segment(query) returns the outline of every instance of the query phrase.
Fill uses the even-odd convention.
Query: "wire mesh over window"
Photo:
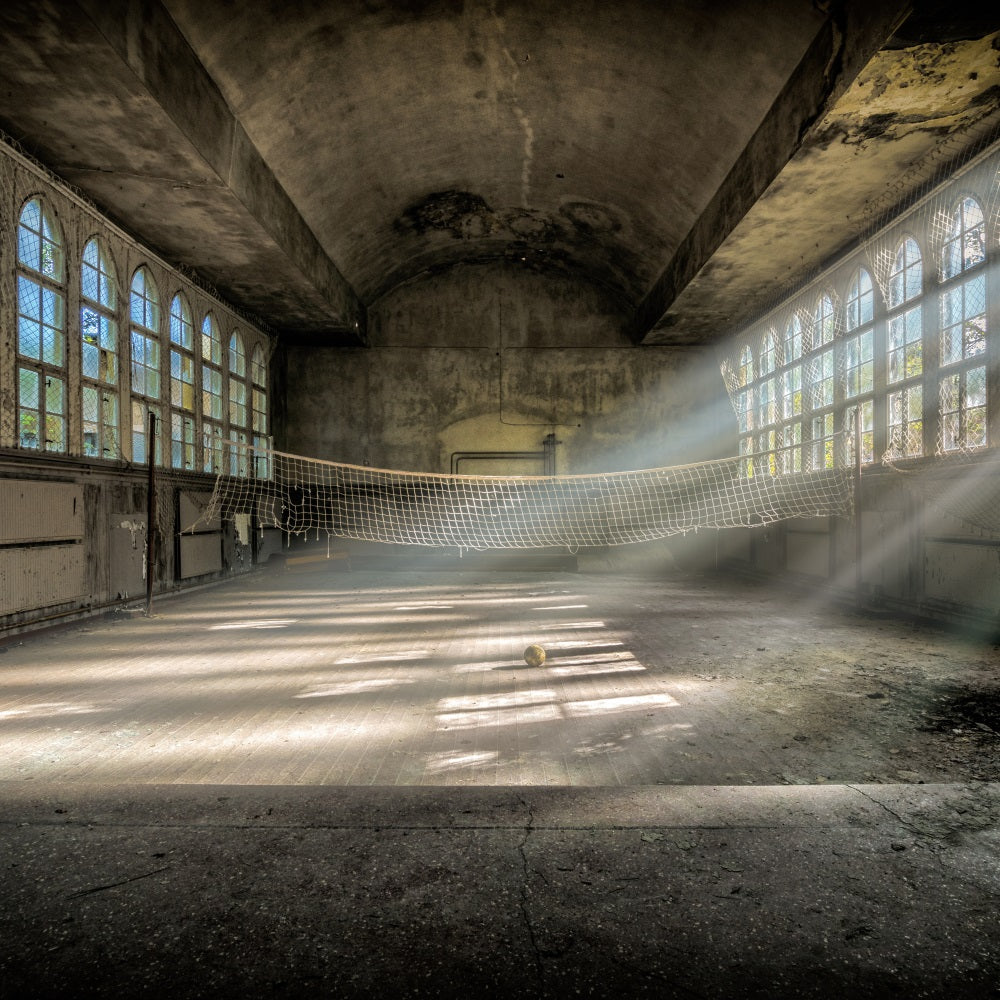
[[[943,283],[940,293],[939,398],[940,415],[939,450],[947,453],[978,449],[988,445],[986,356],[987,344],[986,228],[982,208],[975,199],[966,196],[952,209],[950,226],[942,248],[940,269]]]
[[[260,346],[256,344],[251,355],[252,416],[253,445],[255,458],[255,468],[253,474],[258,478],[269,478],[267,463],[268,419],[267,368],[264,353]]]
[[[160,368],[160,312],[158,290],[144,266],[136,271],[132,281],[130,300],[131,333],[130,338],[132,408],[132,460],[137,463],[147,463],[149,452],[149,416],[153,416],[156,430],[153,456],[155,464],[162,464],[162,448],[158,431],[161,411],[154,401],[159,400],[161,395]]]
[[[18,361],[17,394],[18,444],[21,448],[57,452],[67,451],[66,418],[66,321],[62,238],[53,214],[41,198],[35,197],[25,203],[20,212],[17,233],[17,349]]]
[[[114,272],[108,253],[100,240],[92,237],[85,246],[81,263],[81,306],[80,310],[83,442],[83,456],[110,459],[120,457],[118,421],[118,327],[116,318],[117,288]]]
[[[224,418],[223,405],[222,344],[221,335],[215,316],[210,312],[204,316],[201,329],[202,363],[202,463],[203,471],[216,473],[222,470],[224,443],[222,422]]]
[[[192,470],[196,467],[196,434],[194,414],[196,403],[195,383],[194,332],[191,311],[186,296],[178,292],[172,299],[169,318],[170,332],[170,344],[171,467]]]

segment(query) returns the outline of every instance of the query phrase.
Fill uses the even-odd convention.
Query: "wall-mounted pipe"
[[[543,470],[547,454],[543,451],[530,452],[526,451],[463,451],[451,453],[451,473],[455,475],[460,474],[459,466],[462,461],[471,460],[534,460],[543,462]]]
[[[543,440],[543,451],[465,451],[453,452],[450,459],[451,474],[455,475],[459,474],[459,464],[465,460],[521,460],[542,461],[543,475],[551,476],[556,474],[556,447],[558,442],[554,433],[549,433]]]

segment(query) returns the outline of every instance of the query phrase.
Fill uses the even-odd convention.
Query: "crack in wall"
[[[518,101],[517,94],[517,86],[520,75],[519,64],[507,45],[504,36],[504,31],[501,19],[497,13],[495,0],[490,3],[490,13],[497,32],[497,36],[503,55],[511,67],[510,86],[510,101],[512,109],[524,134],[524,152],[521,175],[521,207],[527,209],[529,206],[529,197],[533,156],[534,131],[529,117]]]

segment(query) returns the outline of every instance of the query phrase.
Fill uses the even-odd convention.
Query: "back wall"
[[[736,424],[713,350],[634,346],[622,332],[619,312],[598,289],[565,277],[546,276],[502,264],[466,265],[398,288],[369,308],[370,348],[286,347],[280,377],[286,388],[284,412],[276,429],[278,448],[315,458],[421,472],[459,472],[477,474],[541,474],[540,461],[515,458],[515,453],[540,453],[545,436],[555,434],[557,473],[605,471],[685,463],[732,453]],[[470,453],[506,453],[501,459],[471,456]]]

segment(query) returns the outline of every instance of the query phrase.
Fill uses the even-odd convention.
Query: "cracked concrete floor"
[[[276,583],[267,576],[161,603],[153,620],[97,623],[11,646],[0,659],[0,892],[0,997],[159,996],[410,996],[909,997],[998,996],[1000,848],[995,701],[998,649],[989,639],[827,608],[812,598],[714,578],[628,579],[600,576],[415,578],[317,574]],[[353,771],[322,761],[346,750],[302,720],[321,701],[329,726],[352,727]],[[548,673],[531,671],[516,655],[548,624]],[[230,648],[194,669],[193,634],[206,652],[225,638]],[[301,734],[293,750],[262,740],[259,730]],[[297,642],[275,663],[275,634],[296,627]],[[212,629],[212,625],[285,622],[281,629]],[[339,693],[331,690],[331,636],[338,658]],[[396,625],[388,631],[379,610],[391,604]]]

